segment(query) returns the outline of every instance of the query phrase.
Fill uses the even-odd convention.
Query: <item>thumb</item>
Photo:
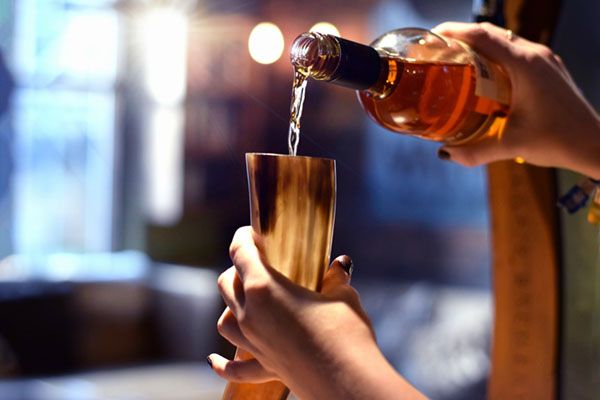
[[[332,262],[323,279],[321,293],[327,294],[333,292],[342,285],[349,285],[353,269],[353,263],[350,257],[346,255],[343,255],[338,257]]]
[[[213,353],[207,357],[207,362],[216,374],[225,379],[232,382],[247,383],[262,383],[274,380],[279,378],[275,374],[267,370],[254,358],[246,360],[229,360],[218,354]]]

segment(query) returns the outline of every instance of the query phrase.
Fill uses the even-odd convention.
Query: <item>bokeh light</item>
[[[336,26],[328,22],[319,22],[315,24],[310,28],[311,33],[312,32],[318,32],[324,34],[328,34],[336,36],[340,36],[340,32]]]
[[[248,45],[249,52],[253,60],[262,64],[271,64],[279,60],[283,53],[284,47],[284,39],[281,31],[275,24],[268,22],[262,22],[254,27],[249,36]]]
[[[142,25],[144,45],[144,65],[146,69],[146,83],[149,93],[155,101],[161,104],[177,104],[182,100],[185,94],[186,64],[186,41],[187,21],[184,14],[172,9],[160,8],[147,12]]]

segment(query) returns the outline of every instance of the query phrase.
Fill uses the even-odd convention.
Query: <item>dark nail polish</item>
[[[343,268],[349,276],[352,276],[353,268],[353,263],[352,259],[348,256],[346,255],[342,255],[338,260]]]
[[[212,361],[209,355],[208,357],[207,355],[206,360],[207,362],[210,367],[212,368]]]
[[[439,159],[440,158],[442,160],[449,160],[451,157],[450,153],[447,151],[443,149],[439,149],[437,153]]]

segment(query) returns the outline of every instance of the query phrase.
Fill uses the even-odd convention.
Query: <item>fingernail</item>
[[[441,148],[440,148],[437,153],[438,158],[442,160],[449,160],[451,157],[450,153],[447,151]]]
[[[209,355],[208,357],[207,355],[206,360],[207,362],[210,367],[212,368],[212,361]]]
[[[340,257],[339,256],[338,260],[345,271],[349,276],[352,276],[353,270],[353,263],[352,259],[348,256],[344,255]]]

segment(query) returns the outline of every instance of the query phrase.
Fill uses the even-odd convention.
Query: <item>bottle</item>
[[[486,135],[500,135],[509,109],[511,89],[509,78],[500,66],[489,61],[458,40],[449,39],[425,29],[405,28],[388,32],[378,38],[368,46],[331,35],[312,32],[303,33],[295,39],[291,49],[291,60],[296,72],[312,78],[357,90],[359,100],[363,108],[372,119],[389,130],[449,144],[460,144],[474,141]]]

